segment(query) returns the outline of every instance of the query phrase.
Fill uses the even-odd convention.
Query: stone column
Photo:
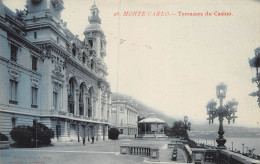
[[[69,112],[68,96],[69,96],[69,93],[70,91],[69,91],[70,90],[70,87],[69,84],[64,85],[65,86],[65,88],[67,88],[67,89],[64,89],[65,92],[64,92],[64,97],[66,97],[64,98],[65,104],[64,107],[66,109],[68,110],[66,112]],[[66,91],[67,91],[67,92]]]
[[[103,132],[103,128],[101,124],[98,124],[97,127],[97,140],[100,140],[98,141],[103,140],[103,134],[102,136]]]
[[[98,115],[97,116],[98,110],[97,112],[98,107],[97,109],[98,103],[97,102],[98,98],[94,97],[93,96],[93,101],[92,114],[93,118],[99,118],[97,117]]]
[[[75,106],[74,108],[75,112],[74,110],[75,115],[77,115],[78,117],[79,113],[79,100],[80,90],[78,89],[76,89],[76,93]]]
[[[106,125],[105,128],[105,140],[108,140],[108,125]]]
[[[97,142],[100,138],[99,137],[99,124],[97,124],[93,127],[95,127],[94,134],[95,132],[95,139]]]
[[[84,102],[84,117],[88,116],[88,95],[89,97],[88,92],[85,92],[84,95],[84,100],[83,98]]]
[[[98,98],[97,102],[98,100],[97,105],[97,109],[98,107],[97,114],[98,114],[97,116],[100,120],[102,118],[101,115],[101,108],[102,106],[101,102],[102,104],[101,99],[101,95],[102,93],[101,88],[98,88],[98,97],[96,98]]]

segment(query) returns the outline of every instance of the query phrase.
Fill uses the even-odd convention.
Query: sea
[[[233,143],[233,151],[241,151],[239,152],[243,153],[243,143],[244,145],[244,153],[246,153],[248,149],[256,149],[252,152],[255,153],[253,154],[260,155],[260,139],[259,137],[257,138],[224,138],[227,140],[225,145],[227,148],[228,149],[232,150],[232,141]],[[203,143],[208,145],[217,146],[216,140],[214,143],[214,140],[210,139],[192,138],[190,139],[194,140],[197,143]]]

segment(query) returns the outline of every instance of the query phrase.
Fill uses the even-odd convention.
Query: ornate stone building
[[[138,110],[137,105],[134,100],[131,97],[127,96],[118,96],[118,94],[113,94],[112,99],[111,122],[112,126],[113,126],[119,129],[120,133],[120,134],[127,135],[133,135],[138,134],[137,121],[138,123]]]
[[[32,125],[35,121],[43,123],[55,131],[55,140],[63,141],[74,140],[79,140],[83,137],[90,137],[95,136],[96,140],[108,139],[108,128],[111,116],[110,86],[106,79],[107,74],[107,67],[103,60],[106,55],[106,41],[104,33],[100,26],[101,22],[99,15],[99,11],[95,3],[90,9],[91,16],[88,17],[89,24],[84,31],[85,39],[82,41],[68,30],[65,23],[61,18],[61,11],[64,9],[62,0],[27,0],[26,10],[14,13],[9,9],[0,0],[0,90],[0,131],[8,136],[11,129],[16,126],[21,125]]]

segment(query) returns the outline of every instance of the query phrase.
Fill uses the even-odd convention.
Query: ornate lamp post
[[[226,141],[223,137],[224,132],[223,127],[223,121],[225,117],[228,121],[229,125],[231,120],[233,120],[233,124],[235,122],[235,118],[237,118],[238,117],[234,115],[237,111],[238,102],[233,99],[232,100],[227,102],[227,104],[223,105],[223,100],[226,96],[227,86],[223,83],[219,83],[216,88],[217,97],[220,101],[220,105],[217,109],[217,102],[216,102],[213,100],[209,101],[206,107],[207,109],[207,113],[209,116],[208,121],[209,119],[209,124],[212,123],[213,123],[214,118],[218,117],[219,119],[219,128],[218,135],[219,133],[219,138],[216,140],[218,144],[217,147],[220,149],[226,149],[225,145]]]
[[[259,70],[260,66],[260,47],[259,47],[255,49],[255,57],[254,57],[251,59],[249,59],[249,63],[252,70],[253,72],[254,70],[255,77],[252,78],[252,83],[256,83],[258,88],[258,91],[250,93],[249,95],[254,97],[257,96],[258,98],[258,105],[260,108],[260,68]]]
[[[192,123],[188,122],[188,117],[186,116],[184,116],[184,125],[185,131],[186,133],[188,129],[190,131],[191,124]]]
[[[188,117],[186,116],[184,116],[184,120],[185,128],[186,132],[188,129],[190,131],[191,124],[192,123],[188,122]]]

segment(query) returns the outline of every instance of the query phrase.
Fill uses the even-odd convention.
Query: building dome
[[[155,117],[154,113],[150,113],[148,117],[149,118],[146,118],[138,122],[139,123],[157,123],[166,124],[166,122],[160,119]]]
[[[84,33],[87,33],[95,31],[99,32],[103,34],[104,34],[104,33],[100,25],[101,24],[95,23],[87,25],[84,31]]]

